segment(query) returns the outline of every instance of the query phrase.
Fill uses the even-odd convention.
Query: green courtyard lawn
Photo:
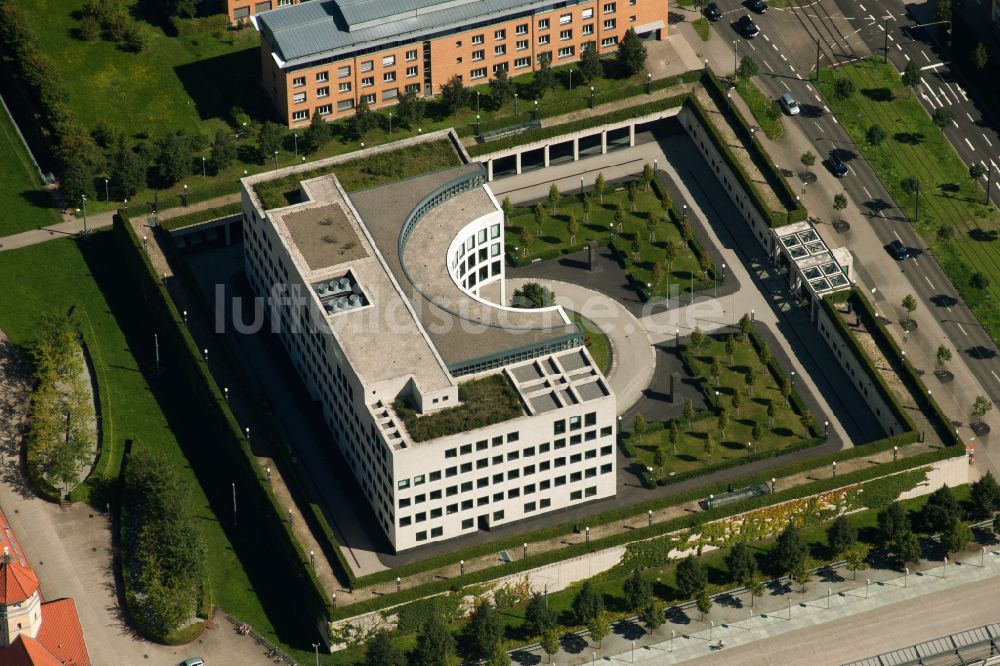
[[[709,41],[712,35],[710,23],[705,17],[701,17],[692,22],[692,25],[699,37],[704,41]]]
[[[24,147],[10,118],[4,110],[0,109],[0,193],[3,213],[0,217],[0,237],[60,222],[60,216],[51,207],[51,197],[43,188],[41,180]]]
[[[585,341],[588,351],[601,372],[606,375],[610,369],[612,358],[612,352],[608,336],[602,332],[596,324],[589,319],[575,312],[570,312],[573,321],[582,325],[585,335]]]
[[[281,597],[285,589],[273,574],[266,556],[248,558],[247,553],[265,554],[258,544],[236,543],[229,531],[227,508],[232,505],[229,482],[214,483],[218,474],[199,453],[211,449],[203,440],[196,423],[187,422],[184,398],[164,389],[164,385],[147,375],[153,364],[153,331],[148,329],[135,285],[123,283],[117,274],[110,232],[98,232],[86,240],[63,239],[0,254],[0,280],[6,287],[0,303],[0,327],[19,347],[31,343],[39,319],[46,313],[71,311],[79,323],[92,358],[104,408],[102,454],[109,457],[106,480],[89,480],[91,503],[103,510],[106,502],[114,502],[122,456],[127,443],[161,451],[171,460],[192,492],[208,554],[209,579],[214,600],[228,612],[249,623],[270,639],[307,648],[291,651],[301,663],[311,663],[312,653],[308,648],[309,628],[295,627],[280,610],[265,611],[283,608]],[[169,373],[170,359],[162,359]]]
[[[506,227],[506,248],[513,254],[517,248],[517,260],[546,259],[583,249],[591,239],[601,245],[608,243],[617,208],[620,204],[625,211],[621,233],[615,226],[614,241],[617,249],[626,255],[626,269],[640,285],[651,283],[654,263],[660,263],[662,277],[652,290],[654,295],[667,296],[673,284],[683,293],[691,289],[693,275],[695,290],[713,287],[711,268],[705,280],[698,258],[689,245],[683,241],[677,223],[664,221],[660,198],[652,186],[647,192],[639,182],[636,202],[636,212],[631,212],[626,188],[622,185],[604,195],[603,204],[591,190],[592,206],[589,221],[584,220],[583,200],[579,193],[563,195],[553,215],[547,203],[542,204],[545,211],[540,228],[535,220],[534,207],[516,207]],[[668,272],[665,260],[666,241],[672,241],[677,255]],[[576,217],[578,228],[575,239],[571,239],[567,223],[571,214]],[[650,232],[646,225],[651,218],[656,221],[653,242],[649,242]],[[634,261],[631,248],[634,240],[639,242],[639,258]],[[531,237],[525,253],[522,233],[526,228]]]
[[[736,89],[750,110],[755,120],[769,139],[776,140],[780,139],[784,133],[781,112],[774,116],[772,110],[774,101],[767,97],[754,81],[749,79],[737,78]]]
[[[903,86],[899,75],[891,64],[867,60],[832,70],[824,70],[820,87],[831,108],[905,213],[913,218],[916,197],[903,190],[902,181],[914,176],[921,184],[919,231],[963,297],[994,336],[1000,336],[1000,245],[1000,216],[995,209],[984,205],[984,190],[969,175],[969,165],[965,165],[921,105],[915,93]],[[850,98],[841,101],[834,93],[835,80],[845,78],[854,82],[856,91]],[[877,123],[890,134],[880,145],[870,145],[866,139],[867,128]],[[985,289],[972,287],[969,280],[978,271],[990,281]],[[949,241],[938,235],[941,226],[953,230]]]
[[[747,442],[753,442],[752,453],[761,453],[781,450],[810,441],[813,437],[790,405],[786,404],[779,386],[752,344],[743,342],[738,335],[731,363],[723,340],[707,336],[697,352],[688,343],[684,352],[692,373],[706,391],[718,394],[718,400],[730,419],[724,434],[721,430],[718,417],[710,410],[697,413],[691,421],[678,417],[679,434],[675,449],[669,442],[669,427],[655,428],[642,434],[635,433],[630,440],[637,453],[635,460],[645,467],[657,468],[654,461],[656,449],[662,449],[667,456],[662,475],[709,469],[721,463],[734,463],[747,457]],[[722,366],[718,384],[712,374],[712,358],[720,358]],[[756,379],[750,395],[746,381],[747,370],[753,370]],[[738,390],[742,396],[743,404],[738,412],[733,406],[733,396]],[[751,434],[755,424],[760,424],[763,433],[758,443]],[[775,406],[775,415],[770,426],[767,413],[770,403]],[[710,438],[713,445],[711,454],[705,448]]]

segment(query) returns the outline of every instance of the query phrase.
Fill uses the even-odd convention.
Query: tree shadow
[[[997,230],[993,229],[989,230],[985,230],[980,228],[976,228],[969,230],[968,235],[972,240],[984,242],[991,242],[997,240],[1000,235]]]
[[[938,294],[931,297],[930,300],[936,307],[950,307],[958,304],[958,299],[950,295],[944,294]]]
[[[259,48],[253,47],[246,49],[174,67],[174,72],[192,101],[201,120],[213,118],[227,118],[233,106],[239,106],[255,119],[265,119],[278,120],[265,95],[261,94],[257,82],[260,70]]]
[[[587,641],[582,637],[574,634],[570,634],[562,637],[560,640],[561,649],[570,654],[581,654],[588,646]]]
[[[862,95],[875,102],[887,102],[893,100],[893,93],[889,88],[881,87],[876,88],[866,88],[861,90]]]
[[[922,133],[916,132],[899,132],[893,135],[893,137],[897,142],[909,145],[917,145],[923,141],[925,137]]]

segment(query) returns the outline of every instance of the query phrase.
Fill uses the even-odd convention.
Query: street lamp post
[[[828,438],[829,432],[829,423],[828,421],[824,421],[824,439]]]
[[[534,121],[538,121],[539,117],[539,112],[538,99],[534,100],[533,113],[533,119]]]
[[[738,69],[739,45],[737,40],[733,40],[734,50],[734,78],[736,77],[736,73]]]
[[[464,559],[462,560],[460,560],[460,575],[464,575]]]
[[[479,114],[480,110],[480,91],[476,90],[476,109],[477,115]],[[516,98],[516,93],[515,96]],[[516,109],[515,112],[516,114]]]
[[[581,197],[583,196],[584,192],[584,178],[582,175],[580,178],[580,191]]]
[[[796,375],[795,371],[791,371],[790,374],[790,383],[792,387],[794,387],[795,375]]]
[[[866,578],[866,589],[865,598],[868,599],[869,597],[869,592],[870,582],[871,584],[870,578]]]
[[[523,544],[523,558],[526,559],[528,555],[528,545],[525,541]]]
[[[278,152],[276,149],[273,154],[274,161],[275,165],[275,170],[279,169],[278,168]]]
[[[203,155],[201,158],[202,167],[203,171],[203,178],[207,178],[206,169],[206,159]]]
[[[652,527],[653,519],[653,512],[652,510],[648,510],[647,514],[648,518],[648,526]]]
[[[588,543],[589,545],[590,535],[590,529],[588,525],[586,528],[585,526],[585,533],[586,543]]]
[[[188,206],[188,185],[184,183],[183,188],[183,206],[186,207]]]
[[[631,656],[630,663],[634,663],[634,656],[635,640],[631,640]]]
[[[832,589],[828,587],[827,594],[827,609],[829,610],[831,606],[831,603]]]
[[[297,142],[298,137],[297,133],[293,133],[294,149],[294,153],[296,158],[298,157]]]
[[[569,82],[568,89],[571,93],[572,89],[572,69],[571,67],[568,71]]]
[[[772,477],[771,480],[771,494],[774,494],[776,491],[776,478]]]
[[[595,86],[590,86],[589,108],[592,109],[594,108],[595,100]]]
[[[909,572],[908,568],[904,567],[904,588],[908,587],[907,586],[907,580]]]
[[[388,133],[391,134],[392,132],[392,111],[388,112]]]
[[[514,109],[515,117],[517,114],[517,106],[518,94],[516,91],[513,96],[514,96]],[[477,93],[477,114],[478,112],[478,95]]]
[[[319,652],[318,654],[319,643],[314,643],[311,645],[313,645],[315,652],[315,660],[316,666],[319,666]]]
[[[898,446],[894,445],[893,450],[893,462],[896,462],[898,457]]]
[[[235,482],[231,483],[232,493],[233,512],[234,526],[238,525],[237,514],[237,502],[236,489]]]
[[[85,237],[88,233],[88,225],[86,204],[87,200],[86,195],[81,195],[82,204],[83,222],[83,234]]]
[[[652,75],[649,73],[647,73],[646,90],[646,94],[651,94],[652,90],[651,89]]]
[[[478,136],[481,132],[480,130],[481,124],[481,119],[480,115],[477,114],[476,119],[476,133]]]
[[[832,464],[832,476],[836,478],[837,468],[837,461],[833,461]]]
[[[109,180],[108,178],[104,178],[105,187],[106,193],[106,203],[109,203],[110,199],[109,198],[109,190],[108,183],[109,185]]]
[[[675,630],[671,630],[670,653],[671,652],[672,654],[673,650],[673,646],[675,635],[676,634]]]

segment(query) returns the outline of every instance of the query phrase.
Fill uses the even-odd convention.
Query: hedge
[[[119,247],[123,275],[135,280],[144,293],[149,315],[160,332],[160,348],[162,357],[173,359],[172,371],[164,377],[189,396],[188,404],[192,412],[191,418],[197,419],[208,440],[217,443],[213,449],[199,452],[211,456],[216,467],[234,475],[241,490],[241,505],[243,514],[254,516],[254,541],[269,543],[268,555],[275,564],[270,568],[286,578],[290,597],[298,600],[294,609],[308,616],[303,619],[311,624],[330,609],[325,594],[304,548],[294,535],[274,494],[229,407],[181,316],[126,217],[120,211],[114,218],[113,233]]]
[[[204,222],[222,218],[240,215],[242,212],[242,203],[238,201],[233,203],[213,208],[198,211],[160,221],[160,226],[167,231],[173,231]]]
[[[427,596],[521,572],[588,553],[631,542],[647,539],[766,506],[865,482],[890,474],[928,465],[940,460],[964,454],[960,447],[947,447],[890,462],[819,480],[772,494],[761,496],[690,514],[649,526],[637,528],[599,539],[579,543],[467,574],[458,578],[436,580],[417,587],[381,595],[333,610],[331,620],[339,620],[398,605]],[[467,559],[518,547],[523,542],[564,535],[571,532],[571,526],[563,525],[542,530],[534,534],[489,543],[460,552],[441,556],[359,579],[366,584],[394,581],[396,576],[404,577],[428,569],[452,565],[460,559]],[[667,505],[700,499],[712,492],[726,492],[727,484],[721,482],[713,486],[694,490],[666,499],[637,504],[596,516],[593,525],[634,517],[647,510],[655,510]],[[774,472],[768,471],[739,480],[740,486],[768,482]],[[863,452],[853,456],[872,453],[869,448],[848,450]],[[800,463],[787,466],[798,467]]]

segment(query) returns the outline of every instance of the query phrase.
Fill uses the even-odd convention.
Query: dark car
[[[749,0],[746,4],[747,8],[752,11],[758,14],[765,14],[768,10],[768,6],[764,0]]]
[[[827,162],[827,166],[831,173],[837,177],[842,178],[848,175],[849,171],[847,166],[836,153],[831,153],[828,161]]]
[[[749,15],[744,15],[737,21],[736,26],[737,31],[743,36],[748,39],[753,39],[759,34],[760,30]]]
[[[890,253],[898,262],[909,258],[909,253],[908,249],[900,240],[896,239],[889,244],[888,249]]]
[[[715,22],[721,19],[722,14],[716,3],[712,2],[705,7],[703,12],[705,17],[710,21]]]

